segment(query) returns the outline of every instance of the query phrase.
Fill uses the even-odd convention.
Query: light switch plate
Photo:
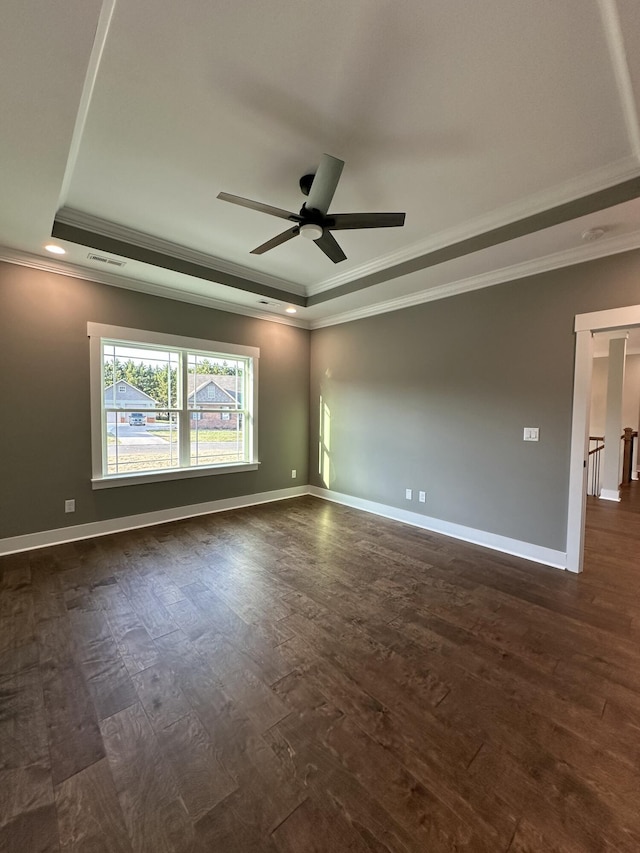
[[[525,427],[524,429],[523,440],[526,441],[539,441],[539,427]]]

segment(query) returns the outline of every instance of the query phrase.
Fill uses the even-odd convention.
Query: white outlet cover
[[[524,429],[523,440],[526,441],[539,441],[539,427],[525,427]]]
[[[412,489],[408,488],[405,491],[405,497],[407,500],[411,500],[412,498]]]
[[[426,492],[424,491],[420,491],[419,494],[419,502],[425,503],[426,501]]]

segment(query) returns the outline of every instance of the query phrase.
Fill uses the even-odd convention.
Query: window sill
[[[238,463],[188,468],[176,470],[157,471],[134,474],[111,475],[106,477],[95,478],[91,480],[92,489],[94,490],[174,480],[179,480],[197,477],[253,471],[258,469],[260,463]]]

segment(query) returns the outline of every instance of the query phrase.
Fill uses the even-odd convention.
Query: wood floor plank
[[[154,639],[176,630],[177,626],[171,617],[169,612],[159,599],[154,596],[149,584],[133,570],[130,569],[117,574],[118,584],[129,600],[133,608],[137,613],[150,636]]]
[[[193,836],[193,825],[181,798],[174,775],[158,744],[150,724],[141,705],[135,704],[102,721],[101,726],[107,758],[134,853],[171,853],[186,850]]]
[[[233,779],[239,790],[227,798],[226,803],[239,811],[246,810],[253,801],[251,821],[267,832],[276,827],[304,798],[297,786],[283,774],[281,765],[245,709],[222,690],[219,680],[213,669],[181,632],[176,632],[156,640],[173,670],[179,677],[180,687],[207,731],[217,758],[229,777]]]
[[[99,718],[103,719],[133,704],[137,699],[137,694],[110,630],[103,611],[88,611],[77,609],[71,612],[70,619],[78,649],[78,656],[87,680],[87,685],[92,696]]]
[[[99,729],[97,716],[77,654],[69,622],[66,616],[41,622],[38,627],[40,662],[53,780],[56,784],[105,756]]]
[[[316,738],[305,733],[305,728],[310,724],[313,732],[318,731],[314,721],[307,718],[292,720],[288,718],[268,732],[269,741],[291,776],[321,803],[327,797],[340,816],[367,840],[372,848],[395,853],[413,853],[424,848],[422,841],[414,841],[411,835],[386,812],[383,807],[371,797],[365,787],[337,761],[328,750],[320,745]],[[326,719],[321,722],[322,729],[327,723]]]
[[[199,853],[213,853],[213,851],[222,851],[228,853],[277,853],[277,849],[270,838],[266,836],[254,825],[244,820],[242,815],[238,816],[237,812],[222,804],[202,818],[196,825],[195,830],[196,845],[195,850]]]
[[[0,769],[0,850],[17,849],[27,838],[34,839],[42,835],[42,849],[57,849],[58,838],[55,814],[51,772],[46,759],[40,762],[18,767]],[[32,848],[27,846],[21,848],[21,853]]]
[[[59,784],[56,789],[56,801],[60,832],[60,841],[62,853],[91,853],[98,850],[108,853],[131,853],[132,848],[124,825],[122,813],[110,771],[106,759],[102,759]]]
[[[137,673],[158,662],[159,658],[156,646],[137,615],[124,595],[118,591],[117,595],[110,595],[102,599],[102,604],[112,636],[115,641],[120,655],[130,675]]]
[[[279,853],[327,853],[327,851],[344,851],[344,853],[371,853],[371,849],[362,838],[344,819],[337,811],[327,816],[312,798],[308,798],[271,834]]]
[[[208,733],[195,713],[191,712],[158,732],[159,741],[173,768],[183,800],[193,820],[197,821],[239,787],[220,763]]]
[[[192,709],[190,704],[179,686],[178,679],[170,667],[163,663],[159,663],[144,670],[133,676],[133,681],[139,698],[153,727],[157,731],[170,725],[190,713]]]
[[[22,812],[6,824],[0,827],[0,849],[5,853],[57,853],[60,849],[58,831],[57,816],[55,806],[51,804],[26,812]]]

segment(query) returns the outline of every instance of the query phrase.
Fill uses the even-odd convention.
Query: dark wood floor
[[[621,505],[590,504],[586,572],[578,578],[309,497],[11,556],[0,560],[0,849],[4,851],[132,851],[382,853],[453,851],[535,853],[640,850],[640,497],[637,483]]]

